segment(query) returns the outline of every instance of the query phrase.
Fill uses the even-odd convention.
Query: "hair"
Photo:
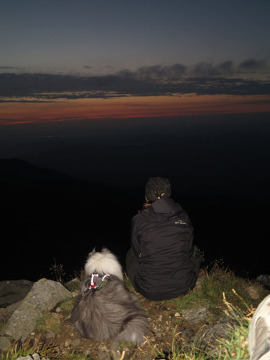
[[[83,336],[91,339],[95,341],[104,341],[110,339],[117,341],[124,341],[131,342],[137,345],[145,341],[145,337],[149,328],[148,320],[141,308],[137,296],[129,291],[124,284],[123,280],[117,275],[111,273],[107,284],[100,289],[89,289],[92,274],[87,273],[85,278],[81,286],[80,292],[75,302],[71,315],[71,319],[77,331]],[[103,249],[101,253],[90,253],[90,257],[87,262],[89,270],[92,260],[95,264],[98,257],[99,270],[102,274],[107,273],[107,268],[115,269],[115,257],[107,254],[114,255],[107,249]],[[110,268],[105,261],[114,263]],[[105,265],[106,270],[102,272],[101,264]]]
[[[170,182],[167,178],[157,177],[150,177],[146,184],[145,189],[145,197],[147,201],[152,202],[160,198],[167,198],[171,196],[171,186]]]
[[[84,268],[86,276],[96,272],[97,273],[102,273],[106,274],[108,273],[114,275],[120,279],[121,280],[123,280],[123,273],[122,268],[119,262],[114,254],[110,252],[107,248],[102,248],[101,252],[96,252],[94,248],[89,254]]]

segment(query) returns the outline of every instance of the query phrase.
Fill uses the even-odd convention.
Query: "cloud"
[[[249,71],[249,72],[256,71],[263,71],[267,70],[267,64],[264,60],[260,61],[259,61],[252,59],[247,59],[239,64],[237,69],[240,71],[244,72]]]
[[[182,78],[186,73],[187,68],[185,65],[179,64],[176,64],[169,66],[153,65],[155,66],[141,67],[136,70],[134,74],[137,79],[144,80],[157,80],[176,81]]]
[[[22,67],[5,66],[0,66],[0,71],[6,71],[10,72],[11,71],[16,71],[18,70],[21,71],[25,69]]]
[[[190,68],[189,73],[190,76],[201,77],[205,78],[210,78],[223,76],[227,76],[231,75],[235,73],[235,69],[232,61],[226,61],[215,65],[211,63],[201,62],[196,64]]]
[[[216,65],[216,69],[219,74],[228,75],[232,74],[234,71],[233,62],[231,61],[226,61]]]
[[[210,63],[209,63],[202,62],[195,65],[191,68],[190,73],[191,76],[202,77],[210,77],[218,75],[218,73],[214,66]]]
[[[9,98],[19,101],[21,96],[26,102],[28,98],[39,100],[50,100],[63,98],[67,99],[120,97],[127,96],[148,96],[192,94],[210,94],[247,95],[270,94],[270,82],[266,78],[254,80],[254,71],[270,71],[265,62],[248,59],[236,66],[230,60],[217,64],[201,62],[189,67],[182,64],[164,65],[141,67],[134,71],[126,70],[118,72],[114,74],[98,76],[84,76],[57,74],[39,74],[7,72],[0,73],[0,93],[1,101],[10,101]],[[249,73],[253,74],[252,78],[246,77]]]

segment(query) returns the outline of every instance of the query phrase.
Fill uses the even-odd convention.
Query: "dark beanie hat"
[[[148,201],[152,202],[160,198],[167,198],[171,196],[171,185],[169,180],[165,178],[159,177],[150,177],[145,187],[145,196]]]

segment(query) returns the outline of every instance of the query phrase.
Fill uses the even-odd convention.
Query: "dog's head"
[[[85,266],[85,272],[86,276],[88,276],[94,273],[105,274],[115,275],[117,277],[121,280],[123,280],[123,275],[122,268],[118,260],[114,254],[110,252],[111,251],[106,248],[102,248],[101,252],[94,251],[96,250],[94,249],[90,252],[87,260]]]

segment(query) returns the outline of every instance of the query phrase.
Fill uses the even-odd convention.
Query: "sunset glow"
[[[209,114],[221,114],[263,112],[270,112],[270,96],[265,95],[251,96],[205,95],[198,96],[189,94],[181,96],[125,97],[102,99],[86,99],[70,100],[62,99],[47,101],[33,102],[29,98],[27,102],[5,102],[1,104],[0,117],[0,124],[5,125],[9,125],[21,123],[27,123],[76,120],[77,119],[118,118],[135,118],[144,117],[175,116]]]

